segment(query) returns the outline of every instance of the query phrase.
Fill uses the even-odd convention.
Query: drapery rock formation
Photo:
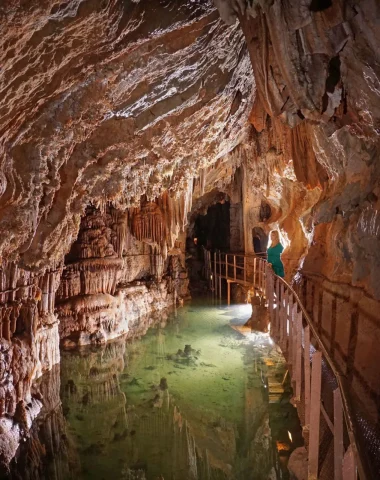
[[[264,238],[272,228],[279,228],[287,247],[283,257],[289,281],[295,274],[302,297],[332,355],[354,389],[364,400],[372,422],[379,423],[380,380],[377,368],[380,321],[379,177],[380,89],[380,8],[376,0],[344,0],[291,2],[276,0],[215,0],[216,9],[210,1],[160,0],[86,0],[17,2],[6,0],[0,6],[0,232],[0,413],[2,430],[14,439],[11,450],[2,442],[0,456],[8,461],[23,431],[16,411],[30,419],[40,407],[31,390],[31,382],[59,361],[59,342],[68,347],[90,343],[102,343],[121,334],[138,334],[146,328],[147,314],[175,304],[177,297],[187,296],[187,278],[184,261],[186,226],[190,219],[190,234],[196,216],[217,202],[230,201],[230,248],[253,254],[255,234]]]
[[[82,220],[78,236],[65,260],[65,267],[57,294],[57,313],[60,320],[59,332],[65,346],[81,345],[92,343],[102,343],[123,334],[136,335],[141,327],[139,325],[147,315],[175,305],[177,299],[187,296],[187,275],[181,263],[182,250],[174,245],[168,252],[166,233],[166,224],[163,220],[159,205],[151,202],[123,214],[111,206],[103,213],[93,207],[88,208]]]

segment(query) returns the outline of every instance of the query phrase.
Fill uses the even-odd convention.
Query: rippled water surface
[[[243,325],[250,315],[250,308],[246,305],[229,307],[209,305],[195,301],[148,330],[143,338],[128,343],[123,339],[99,348],[87,348],[78,352],[63,352],[61,366],[43,379],[41,385],[47,405],[34,426],[31,438],[18,454],[18,462],[12,465],[12,478],[93,479],[143,479],[152,480],[223,479],[250,480],[287,478],[286,461],[291,450],[301,444],[300,429],[295,409],[289,404],[290,390],[281,386],[286,369],[282,357],[267,335],[256,333],[244,335],[231,326]]]

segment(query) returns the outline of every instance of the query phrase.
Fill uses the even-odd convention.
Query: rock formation
[[[380,383],[377,365],[380,330],[379,165],[380,93],[380,8],[376,0],[307,0],[294,5],[291,1],[235,0],[194,1],[174,0],[86,0],[17,2],[6,0],[0,5],[0,228],[0,419],[2,431],[14,436],[14,446],[23,434],[15,412],[25,411],[29,420],[40,407],[31,389],[32,381],[59,362],[59,342],[68,347],[103,342],[123,334],[138,334],[146,328],[148,313],[162,310],[188,294],[185,264],[186,228],[190,239],[197,215],[206,213],[211,204],[230,202],[230,248],[236,251],[255,252],[254,237],[264,239],[272,228],[280,229],[287,248],[283,256],[288,279],[295,277],[301,295],[334,359],[364,401],[372,422],[379,423]],[[1,442],[0,457],[8,461],[15,451]]]
[[[283,253],[288,272],[302,266],[298,279],[305,303],[331,353],[362,399],[373,420],[378,423],[380,380],[376,366],[378,357],[379,321],[379,235],[378,226],[379,194],[379,130],[380,122],[379,99],[379,50],[380,36],[378,3],[371,0],[361,2],[332,0],[328,2],[314,1],[293,5],[289,2],[215,0],[221,15],[228,24],[240,24],[246,39],[256,82],[256,96],[250,119],[254,129],[254,142],[256,146],[255,165],[250,167],[254,177],[261,170],[268,176],[267,192],[262,189],[256,204],[265,199],[272,209],[272,216],[263,222],[253,213],[255,223],[268,231],[272,226],[279,227],[290,247]],[[244,224],[245,236],[249,235],[249,218]]]
[[[0,5],[0,15],[3,33],[0,50],[0,230],[1,286],[0,290],[1,360],[0,383],[0,416],[8,415],[9,431],[19,401],[32,406],[31,382],[59,361],[59,335],[67,346],[105,341],[123,333],[141,331],[139,320],[153,310],[159,310],[187,294],[183,236],[192,196],[193,184],[201,169],[226,155],[246,136],[246,124],[254,83],[243,35],[238,26],[226,26],[211,3],[197,2],[140,2],[103,1],[37,2],[19,5],[10,0]],[[3,458],[12,454],[2,451]]]

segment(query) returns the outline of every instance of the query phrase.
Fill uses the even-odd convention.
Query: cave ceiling
[[[251,65],[243,34],[238,25],[227,26],[220,18],[214,6],[208,1],[165,1],[73,0],[65,3],[52,0],[22,2],[6,1],[0,9],[3,27],[0,45],[0,230],[8,233],[0,237],[0,254],[3,258],[16,260],[26,267],[42,267],[49,262],[61,259],[76,238],[81,216],[89,203],[100,207],[108,202],[122,209],[139,204],[142,194],[149,200],[168,190],[173,197],[191,189],[200,170],[213,164],[235,148],[247,136],[247,117],[253,102],[254,84]]]

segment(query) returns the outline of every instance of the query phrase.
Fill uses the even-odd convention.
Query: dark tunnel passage
[[[222,203],[218,203],[209,207],[206,215],[202,216],[202,215],[197,216],[194,227],[194,240],[198,246],[204,246],[209,249],[214,250],[228,251],[230,247],[230,202],[222,200]]]

